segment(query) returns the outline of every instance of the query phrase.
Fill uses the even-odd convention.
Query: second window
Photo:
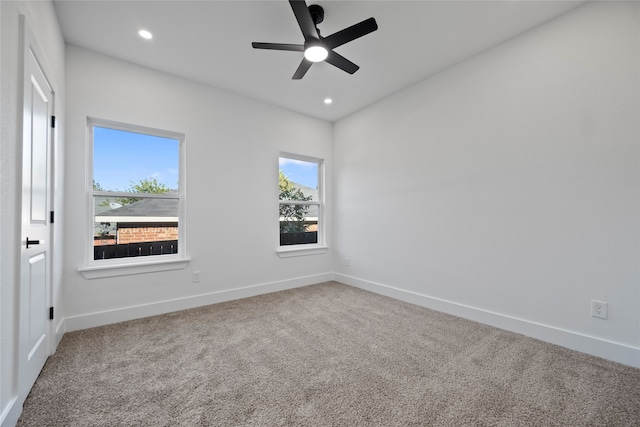
[[[289,154],[280,154],[279,161],[279,212],[280,246],[322,244],[322,186],[322,160],[308,157]]]

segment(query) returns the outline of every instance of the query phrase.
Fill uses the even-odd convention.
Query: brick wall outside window
[[[117,233],[117,238],[118,244],[124,244],[142,242],[167,241],[168,240],[178,240],[178,226],[152,227],[147,227],[134,227],[118,228]]]

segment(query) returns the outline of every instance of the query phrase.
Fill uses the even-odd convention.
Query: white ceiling
[[[303,37],[287,0],[236,1],[154,1],[55,0],[54,4],[66,42],[131,62],[244,95],[328,121],[335,121],[459,62],[578,6],[583,1],[517,0],[487,1],[370,1],[309,0],[306,4],[319,4],[325,8],[325,20],[318,27],[325,36],[373,16],[380,27],[377,31],[339,47],[335,50],[361,67],[355,74],[350,75],[326,63],[314,64],[302,80],[294,81],[291,77],[302,59],[302,53],[252,49],[252,41],[303,44]],[[142,28],[152,31],[152,41],[144,41],[137,33]],[[322,101],[329,96],[335,101],[329,106]]]

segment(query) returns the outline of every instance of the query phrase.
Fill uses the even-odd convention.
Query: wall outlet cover
[[[602,301],[592,300],[591,309],[591,316],[599,318],[606,319],[608,318],[608,303]]]

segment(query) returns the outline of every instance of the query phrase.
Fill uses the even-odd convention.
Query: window
[[[323,160],[288,154],[281,154],[279,158],[279,244],[281,248],[294,248],[298,245],[310,245],[321,246],[323,242],[323,224],[322,213],[323,209],[322,172]]]
[[[88,138],[91,157],[88,191],[91,202],[91,229],[87,265],[130,265],[153,260],[160,261],[184,258],[184,188],[183,147],[184,135],[176,133],[93,119],[88,119]]]

